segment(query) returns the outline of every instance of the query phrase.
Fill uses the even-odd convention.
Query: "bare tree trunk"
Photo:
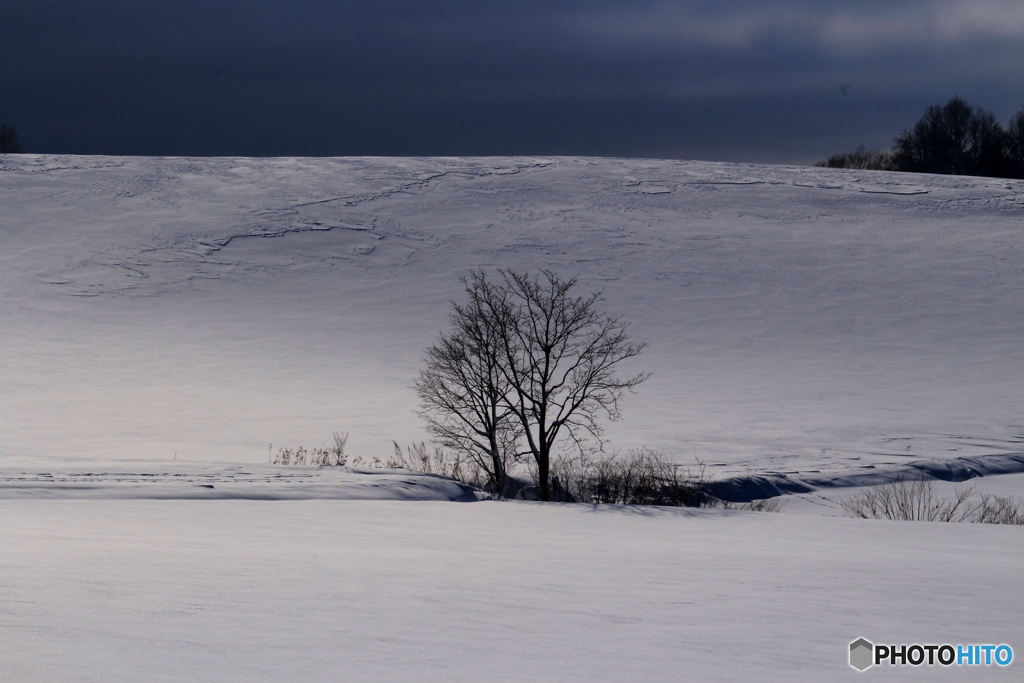
[[[541,447],[540,451],[537,455],[536,460],[538,468],[538,477],[540,488],[539,496],[541,501],[549,501],[551,497],[550,486],[550,450],[545,442]]]
[[[497,494],[504,496],[508,485],[507,476],[496,434],[493,431],[489,436],[490,453],[493,466],[493,480],[492,484]]]

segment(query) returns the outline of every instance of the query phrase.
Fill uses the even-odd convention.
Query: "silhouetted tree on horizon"
[[[960,97],[954,97],[943,106],[931,105],[915,125],[897,137],[893,157],[894,170],[900,171],[954,175],[1001,176],[1003,171],[1003,151],[1006,135],[992,113],[970,105]]]
[[[1020,179],[1024,179],[1024,107],[1011,118],[1007,129],[1005,159],[1005,173],[1007,177]]]
[[[20,153],[23,151],[18,140],[18,132],[13,126],[9,126],[5,124],[0,124],[0,153]]]

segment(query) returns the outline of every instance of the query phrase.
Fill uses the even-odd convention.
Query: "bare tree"
[[[2,124],[0,127],[0,153],[21,153],[22,149],[19,144],[17,130],[12,126]]]
[[[551,497],[550,476],[551,457],[559,438],[564,438],[569,446],[583,451],[590,444],[602,445],[600,417],[616,420],[620,418],[619,402],[623,394],[650,376],[645,372],[625,379],[614,376],[619,363],[640,353],[646,345],[629,341],[626,324],[618,317],[599,312],[600,292],[574,298],[571,291],[577,282],[577,278],[563,279],[553,272],[544,269],[539,276],[499,269],[501,281],[490,284],[482,271],[476,271],[467,278],[467,289],[479,304],[489,323],[494,326],[502,355],[499,366],[511,390],[505,400],[521,426],[528,451],[536,463],[541,501]]]
[[[427,428],[444,445],[473,459],[487,474],[489,488],[496,493],[508,495],[508,465],[515,459],[520,428],[505,398],[511,389],[499,365],[502,356],[496,329],[481,306],[481,300],[471,292],[470,303],[463,305],[453,302],[453,311],[450,315],[452,333],[440,335],[439,340],[425,351],[426,368],[421,373],[414,387],[421,401],[419,414],[427,423]]]
[[[620,419],[620,398],[650,376],[645,372],[624,379],[615,376],[616,365],[639,354],[647,345],[630,341],[626,322],[598,310],[600,292],[578,297],[571,295],[577,278],[564,279],[545,269],[539,276],[502,269],[493,281],[482,271],[474,271],[462,279],[470,302],[453,305],[452,330],[426,351],[426,366],[415,386],[422,402],[420,413],[431,431],[451,447],[489,457],[488,469],[497,484],[512,456],[531,456],[537,467],[540,500],[551,500],[551,461],[560,438],[569,447],[583,452],[602,445],[600,418]],[[517,443],[525,448],[516,453]]]
[[[954,97],[943,106],[935,105],[929,107],[915,126],[897,137],[893,159],[894,170],[927,173],[1000,177],[1003,170],[1003,151],[1006,135],[992,113],[970,105],[959,97]]]
[[[1005,152],[1005,175],[1011,178],[1024,179],[1024,107],[1011,118],[1007,130],[1007,142]]]

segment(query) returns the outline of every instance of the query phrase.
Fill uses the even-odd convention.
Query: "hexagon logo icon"
[[[849,664],[859,671],[863,671],[873,665],[873,651],[874,647],[872,643],[863,638],[860,638],[850,644]]]

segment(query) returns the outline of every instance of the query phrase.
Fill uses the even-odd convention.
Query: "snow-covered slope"
[[[1024,459],[1024,182],[727,164],[599,159],[153,159],[6,155],[0,158],[0,676],[28,683],[59,681],[823,681],[858,675],[847,664],[849,642],[1011,644],[1017,657],[1012,667],[879,668],[865,675],[900,680],[1008,681],[1018,672],[1024,647],[1021,527],[838,519],[849,486],[881,482],[896,472],[927,472],[954,481],[980,473],[979,490],[1020,497]],[[650,347],[631,367],[656,373],[625,405],[625,420],[609,429],[611,448],[655,447],[683,464],[702,458],[715,476],[757,474],[748,484],[794,493],[783,513],[472,501],[475,494],[448,480],[413,473],[266,465],[267,446],[314,446],[348,430],[351,455],[386,458],[392,443],[424,439],[410,385],[467,268],[500,266],[579,274],[582,288],[604,288],[607,309],[622,314]]]
[[[651,346],[631,367],[656,373],[625,404],[625,420],[609,428],[611,450],[649,445],[686,464],[700,458],[721,474],[751,470],[809,474],[847,473],[860,467],[1024,451],[1024,184],[1019,181],[718,163],[605,159],[243,159],[125,158],[0,155],[0,305],[3,364],[2,448],[5,456],[263,462],[268,446],[319,445],[335,431],[349,431],[352,454],[386,457],[392,443],[424,439],[410,385],[418,370],[421,351],[446,324],[447,301],[460,295],[458,277],[472,267],[552,268],[605,293],[606,307],[633,322],[633,335]]]

